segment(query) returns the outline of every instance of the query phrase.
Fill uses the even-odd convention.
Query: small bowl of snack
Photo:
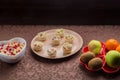
[[[13,38],[9,40],[4,41],[0,41],[0,60],[1,60],[8,63],[15,63],[21,60],[25,53],[26,47],[26,42],[23,38],[19,37],[14,37],[16,38]]]

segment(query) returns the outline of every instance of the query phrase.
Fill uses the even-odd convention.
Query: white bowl
[[[9,40],[4,41],[0,41],[0,45],[3,44],[7,44],[9,42],[13,42],[14,41],[22,43],[24,43],[24,46],[20,52],[13,56],[10,56],[3,53],[0,53],[0,60],[1,60],[8,63],[15,63],[21,60],[25,53],[26,47],[26,43],[25,39],[24,39],[20,37],[17,37],[13,38]]]

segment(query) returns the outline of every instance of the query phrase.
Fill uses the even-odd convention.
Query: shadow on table
[[[4,80],[6,77],[6,74],[8,76],[12,71],[16,69],[18,62],[13,64],[0,61],[0,80]],[[3,77],[4,79],[2,79]]]
[[[89,71],[81,64],[80,63],[79,67],[82,71],[84,75],[88,76],[92,78],[95,78],[96,80],[96,77],[104,77],[105,79],[109,79],[116,80],[117,77],[119,77],[120,71],[119,71],[115,73],[110,74],[106,73],[102,70],[96,71],[98,72],[93,72]]]
[[[38,61],[46,63],[59,63],[70,60],[71,59],[76,57],[76,55],[77,57],[80,52],[79,50],[76,54],[74,54],[71,56],[65,58],[57,59],[49,59],[41,57],[37,55],[31,50],[31,52],[30,50],[31,54],[35,60],[36,59]]]
[[[10,66],[15,67],[21,60],[17,62],[13,63],[8,63],[0,60],[0,65],[4,65],[2,66],[7,65],[8,67],[12,67]]]

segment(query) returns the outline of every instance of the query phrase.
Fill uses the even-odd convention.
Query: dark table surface
[[[41,31],[57,28],[63,28],[72,30],[78,33],[82,36],[84,42],[83,46],[87,45],[87,44],[90,40],[95,39],[105,42],[106,40],[110,38],[114,38],[120,41],[120,27],[118,26],[96,26],[78,26],[70,25],[72,26],[66,25],[44,25],[5,25],[6,26],[1,25],[0,28],[0,40],[5,40],[10,39],[17,36],[22,37],[27,40],[27,47],[26,52],[24,56],[21,61],[15,64],[10,64],[0,61],[0,80],[119,80],[120,78],[120,71],[119,71],[116,73],[112,74],[108,74],[101,70],[96,72],[90,72],[85,69],[81,64],[80,66],[79,60],[78,60],[81,53],[81,50],[79,51],[74,55],[70,57],[64,59],[54,60],[45,59],[38,56],[34,54],[31,50],[30,45],[31,41],[36,34]]]

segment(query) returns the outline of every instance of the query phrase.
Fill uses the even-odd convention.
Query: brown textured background
[[[56,60],[52,60],[46,59],[39,57],[32,52],[30,47],[30,43],[32,39],[38,32],[51,29],[57,28],[61,28],[70,29],[78,33],[82,36],[84,41],[84,45],[83,46],[87,44],[90,40],[95,39],[102,41],[105,41],[110,38],[114,38],[120,41],[120,27],[118,26],[101,26],[103,25],[99,26],[78,26],[70,25],[72,26],[66,25],[26,25],[1,25],[0,28],[0,40],[5,40],[10,39],[17,36],[22,37],[27,40],[27,47],[26,52],[22,60],[19,62],[15,64],[8,64],[4,62],[0,61],[0,80],[119,80],[120,78],[120,71],[114,74],[107,74],[101,70],[95,73],[87,71],[83,66],[79,64],[79,60],[78,60],[81,51],[78,52],[74,55],[70,57],[63,59]]]

